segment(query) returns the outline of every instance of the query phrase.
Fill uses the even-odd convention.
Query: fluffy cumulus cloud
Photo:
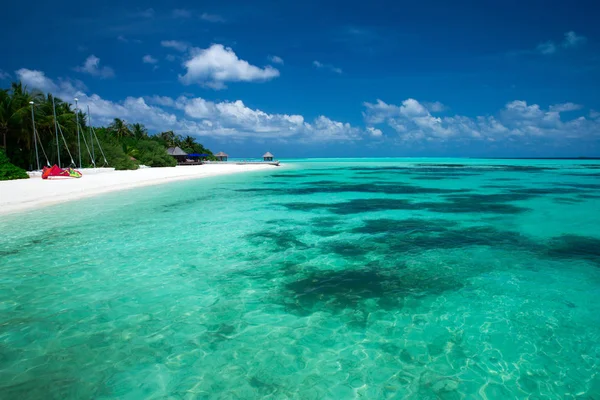
[[[372,127],[367,127],[366,130],[372,137],[381,137],[383,136],[383,132],[379,129]]]
[[[100,66],[100,59],[94,55],[90,55],[85,61],[82,66],[74,67],[75,71],[88,74],[92,76],[103,78],[109,78],[114,77],[114,70],[107,66]]]
[[[226,88],[226,82],[260,82],[270,80],[279,76],[279,71],[271,66],[266,66],[262,68],[252,65],[247,61],[239,59],[233,50],[220,44],[214,44],[206,49],[193,48],[190,52],[190,58],[184,64],[186,71],[185,75],[180,75],[179,79],[184,85],[197,84],[218,90]]]
[[[214,102],[201,98],[191,98],[181,97],[173,101],[172,106],[183,110],[186,116],[199,121],[199,125],[203,127],[206,134],[262,139],[271,138],[282,140],[292,139],[303,142],[346,141],[360,140],[363,132],[347,123],[332,120],[324,116],[320,116],[311,122],[306,121],[302,115],[286,114],[270,114],[258,109],[249,108],[240,100],[229,102]],[[163,97],[160,101],[166,103]]]
[[[536,104],[529,104],[521,99],[507,103],[503,109],[495,115],[470,117],[458,115],[441,117],[432,116],[433,106],[428,107],[416,100],[408,98],[399,105],[388,104],[379,99],[374,103],[364,103],[365,109],[363,115],[366,122],[372,125],[385,125],[402,142],[435,141],[445,142],[452,141],[462,142],[471,140],[495,142],[502,141],[521,141],[525,143],[554,141],[558,143],[567,140],[577,139],[586,140],[600,140],[600,122],[592,117],[588,118],[581,116],[565,119],[560,114],[566,112],[580,110],[582,106],[572,103],[554,104],[545,109]]]
[[[46,93],[53,93],[57,96],[68,100],[88,89],[86,87],[80,80],[64,79],[58,79],[56,82],[46,76],[44,72],[37,70],[33,70],[22,68],[14,72],[17,78],[20,82],[28,88],[39,90]]]
[[[55,93],[59,91],[58,85],[55,84],[50,78],[46,77],[44,72],[36,70],[32,70],[24,68],[15,71],[18,78],[21,82],[23,84],[29,88],[39,90],[45,92],[51,92]]]

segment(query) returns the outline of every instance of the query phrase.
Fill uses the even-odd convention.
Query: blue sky
[[[5,4],[0,22],[12,35],[0,42],[0,82],[5,86],[19,78],[30,87],[53,92],[70,102],[76,95],[83,106],[89,105],[96,123],[108,123],[113,117],[146,124],[152,132],[173,129],[178,133],[194,135],[215,151],[223,150],[234,156],[251,157],[270,149],[277,157],[313,156],[600,156],[600,24],[596,23],[600,8],[591,1],[505,1],[337,2],[315,1],[291,2],[151,2],[53,3],[33,1]]]

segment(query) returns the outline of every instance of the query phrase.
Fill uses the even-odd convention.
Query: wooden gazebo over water
[[[263,160],[266,162],[272,162],[274,159],[274,155],[272,153],[268,152],[263,155]]]
[[[218,152],[220,153],[215,154],[217,161],[226,161],[228,160],[228,156],[227,154],[223,152]]]

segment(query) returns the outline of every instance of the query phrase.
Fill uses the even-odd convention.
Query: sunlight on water
[[[299,160],[277,169],[236,176],[181,182],[106,195],[3,218],[0,223],[0,397],[10,399],[143,399],[262,398],[331,399],[600,398],[600,195],[600,166],[582,161],[432,160]]]

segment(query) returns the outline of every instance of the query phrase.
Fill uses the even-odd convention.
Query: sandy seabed
[[[82,170],[83,177],[78,179],[71,178],[47,180],[43,180],[38,176],[27,179],[0,182],[0,214],[11,213],[109,192],[165,183],[180,180],[203,178],[229,174],[275,168],[275,166],[262,164],[252,165],[222,164],[206,164],[197,166],[185,166],[158,168],[146,168],[128,171],[100,170]]]

